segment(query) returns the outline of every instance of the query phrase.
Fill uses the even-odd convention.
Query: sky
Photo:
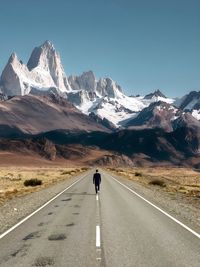
[[[0,0],[0,73],[6,64],[11,53],[15,51],[21,60],[26,64],[34,47],[39,46],[46,40],[50,40],[61,55],[62,63],[67,75],[74,74],[78,75],[87,70],[93,70],[97,78],[104,77],[110,77],[118,83],[128,95],[146,94],[158,89],[170,97],[179,97],[193,90],[200,90],[200,0],[54,0]]]

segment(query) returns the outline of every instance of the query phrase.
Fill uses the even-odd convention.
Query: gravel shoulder
[[[118,175],[112,172],[109,172],[112,176],[148,200],[179,220],[183,223],[190,227],[197,232],[200,233],[200,198],[191,196],[186,196],[182,193],[178,192],[172,194],[163,190],[163,189],[158,186],[146,186],[134,181],[127,178],[128,177]]]
[[[7,201],[4,205],[0,206],[0,234],[4,233],[4,232],[24,218],[48,201],[74,182],[87,174],[89,172],[85,172],[80,174],[67,179],[67,180],[46,188],[39,191],[33,192],[24,196],[16,197],[12,199]]]

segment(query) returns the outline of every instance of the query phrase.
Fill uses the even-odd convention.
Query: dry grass
[[[125,177],[131,180],[135,181],[148,187],[151,186],[157,186],[161,187],[166,191],[172,193],[180,192],[189,196],[194,196],[200,198],[200,172],[198,172],[188,168],[174,168],[170,167],[170,168],[155,167],[153,168],[117,168],[119,169],[112,168],[108,168],[108,171],[114,172],[116,174],[120,176]]]
[[[9,199],[17,196],[21,196],[32,192],[40,190],[67,179],[82,172],[87,171],[87,168],[83,168],[79,167],[75,168],[48,167],[36,168],[38,167],[29,167],[25,168],[19,167],[9,167],[9,169],[6,167],[1,167],[0,172],[0,205],[4,203]],[[24,182],[30,179],[37,179],[42,181],[42,185],[35,187],[28,187],[24,186]]]

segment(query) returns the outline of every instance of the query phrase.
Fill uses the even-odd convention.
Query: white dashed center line
[[[96,227],[96,246],[98,249],[101,245],[100,238],[100,227],[98,224]]]
[[[98,193],[96,196],[96,259],[98,263],[98,266],[101,266],[99,265],[101,262],[101,237],[100,220],[100,209],[99,205],[100,199]]]

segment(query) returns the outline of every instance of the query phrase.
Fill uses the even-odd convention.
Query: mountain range
[[[107,151],[112,151],[119,160],[119,156],[128,157],[128,162],[132,164],[136,154],[141,154],[150,159],[163,159],[176,162],[175,158],[181,159],[193,156],[197,158],[199,154],[200,128],[200,92],[192,91],[181,98],[174,99],[166,97],[159,89],[145,96],[127,96],[119,84],[108,77],[97,79],[92,71],[85,72],[79,76],[67,76],[62,65],[60,56],[51,42],[47,41],[33,50],[27,64],[22,62],[15,53],[11,55],[0,77],[0,138],[34,138],[38,135],[42,138],[47,138],[45,133],[55,131],[59,136],[58,131],[64,131],[70,141],[69,134],[79,136],[75,145],[96,146]],[[81,142],[84,134],[84,140],[92,136],[96,142]],[[148,139],[148,133],[152,138]],[[180,130],[184,131],[185,137]],[[106,134],[106,139],[102,137]],[[166,157],[160,156],[166,154]],[[99,142],[103,138],[103,142]]]

